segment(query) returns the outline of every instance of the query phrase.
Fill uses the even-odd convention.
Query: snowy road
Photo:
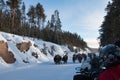
[[[73,80],[73,76],[75,73],[75,67],[77,67],[81,65],[78,63],[73,64],[73,63],[64,64],[56,65],[52,63],[42,63],[44,64],[31,65],[24,67],[20,67],[12,69],[6,72],[0,72],[0,80]]]

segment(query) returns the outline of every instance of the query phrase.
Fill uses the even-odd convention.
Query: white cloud
[[[91,38],[85,40],[87,43],[89,47],[94,48],[99,48],[99,41],[95,39],[91,39],[93,38],[89,39]]]

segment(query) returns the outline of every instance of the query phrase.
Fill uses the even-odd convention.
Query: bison
[[[62,58],[63,63],[64,61],[64,64],[67,63],[68,57],[67,53],[66,56],[65,54]]]
[[[73,54],[72,61],[73,59],[73,62],[74,64],[77,59],[77,54]]]
[[[73,54],[72,61],[73,59],[73,62],[74,64],[77,59],[79,62],[80,64],[82,60],[82,56],[79,52],[79,54]]]
[[[79,62],[80,64],[81,62],[83,57],[82,54],[77,54],[77,58]]]
[[[58,53],[56,56],[55,54],[54,60],[55,64],[60,64],[62,59],[62,58]]]

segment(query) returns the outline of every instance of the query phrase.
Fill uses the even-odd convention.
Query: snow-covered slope
[[[4,56],[3,52],[0,52],[0,68],[3,68],[11,66],[24,65],[29,64],[33,64],[47,62],[53,62],[53,57],[57,54],[61,55],[62,57],[65,53],[66,50],[69,54],[69,58],[67,59],[71,60],[73,54],[72,53],[68,48],[69,47],[63,46],[62,46],[49,42],[44,41],[39,39],[40,40],[33,38],[25,37],[11,34],[3,32],[0,32],[0,42],[4,42],[7,43],[7,48],[8,48],[7,52],[12,52],[14,56],[15,60],[15,62],[13,63],[9,63],[11,64],[6,63],[6,62],[3,57],[4,57],[3,54]],[[20,47],[17,47],[17,45],[21,44],[19,43],[31,43],[26,45],[29,45],[28,48],[28,50],[21,50],[18,48],[22,48]],[[0,51],[4,51],[4,52],[7,50],[2,50],[3,46],[2,48],[3,44],[0,44],[0,49],[1,47]],[[27,47],[25,45],[23,46],[22,47]],[[5,45],[4,46],[5,48]]]
[[[3,32],[0,32],[0,79],[5,80],[41,80],[49,80],[47,79],[56,80],[72,80],[75,73],[75,67],[80,67],[81,65],[82,64],[78,62],[74,63],[72,61],[72,57],[74,52],[71,52],[68,48],[67,46],[54,44],[55,43],[48,42],[41,40],[31,38],[27,37],[24,37],[7,33]],[[65,53],[66,51],[68,54],[68,63],[66,64],[55,65],[53,61],[53,57],[57,54],[61,55],[62,57]],[[3,59],[6,59],[6,57],[10,57],[15,58],[15,62],[13,63],[8,63]],[[86,51],[82,51],[81,49],[81,53],[85,52],[86,53],[90,51],[87,48]],[[23,43],[22,47],[20,47],[20,44]],[[12,56],[11,52],[12,53],[14,54]],[[10,54],[7,56],[5,55]],[[26,45],[27,43],[27,47]],[[9,53],[10,51],[11,53]],[[11,61],[11,58],[10,59]],[[39,63],[41,64],[38,64]]]
[[[11,64],[25,64],[27,63],[23,62],[23,60],[28,62],[29,63],[40,63],[49,61],[53,61],[53,58],[55,54],[60,54],[62,56],[64,53],[64,51],[61,46],[58,45],[53,43],[40,40],[31,38],[25,37],[20,36],[6,33],[2,32],[0,32],[0,41],[3,41],[7,43],[8,47],[8,51],[11,51],[13,53],[16,60],[14,63]],[[24,43],[22,42],[27,42],[25,43],[30,42],[32,44],[29,49],[28,51],[21,52],[17,47],[16,45],[20,43]],[[4,65],[7,64],[0,55],[0,65],[5,66],[6,66],[8,65]],[[38,57],[36,59],[33,55],[32,57],[32,53],[36,53]]]

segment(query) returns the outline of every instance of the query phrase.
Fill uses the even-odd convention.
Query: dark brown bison
[[[72,61],[73,59],[73,62],[74,64],[77,59],[79,62],[80,64],[82,60],[82,54],[78,53],[80,54],[73,54]]]
[[[66,56],[65,54],[62,58],[63,63],[64,61],[64,64],[67,63],[68,57],[67,53]]]
[[[73,59],[73,62],[74,64],[77,59],[77,54],[73,54],[72,61]]]
[[[77,54],[77,58],[79,62],[80,64],[81,62],[83,57],[82,54]]]
[[[62,58],[58,53],[56,56],[55,54],[54,60],[55,64],[60,64],[62,59]]]
[[[82,53],[82,57],[85,61],[87,59],[87,55],[84,53]]]
[[[95,53],[88,53],[88,57],[91,59],[92,59],[97,56],[96,55]]]

